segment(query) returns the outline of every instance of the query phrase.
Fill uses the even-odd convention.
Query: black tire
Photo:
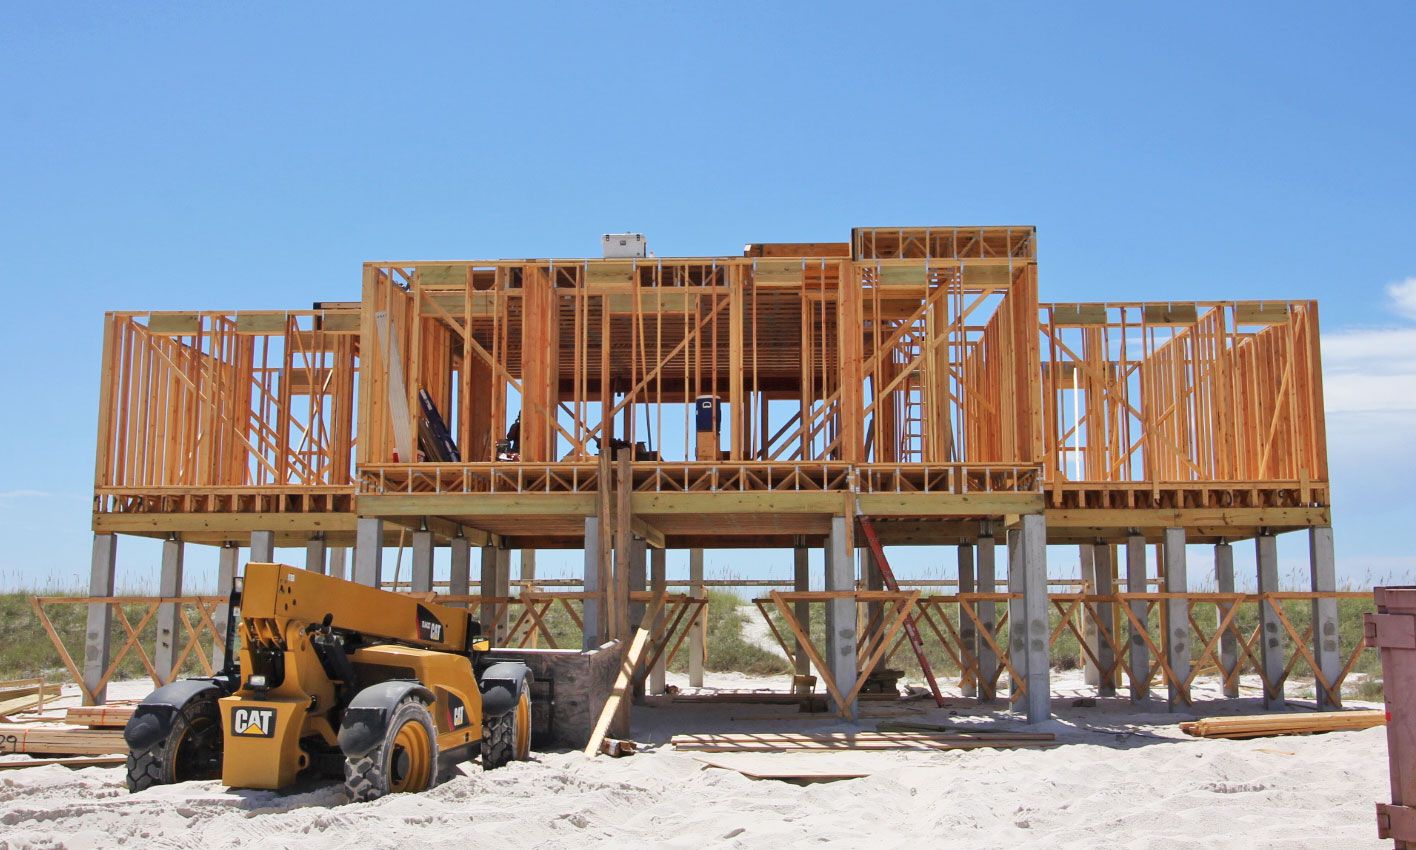
[[[222,731],[216,694],[207,691],[192,698],[177,711],[167,736],[146,748],[129,751],[126,763],[126,784],[130,792],[142,791],[154,786],[190,781],[220,778],[222,759]]]
[[[516,707],[500,716],[484,719],[481,753],[482,766],[484,770],[492,770],[501,767],[514,760],[526,760],[529,756],[530,724],[530,697],[528,683],[523,678],[518,687]],[[523,745],[519,753],[517,745],[519,740]],[[518,723],[525,723],[524,727],[518,729]]]
[[[387,725],[384,739],[373,751],[357,756],[347,756],[345,763],[345,785],[351,800],[358,802],[374,800],[391,793],[428,790],[437,784],[438,772],[438,751],[436,727],[425,703],[411,696],[401,701],[394,709]],[[400,744],[400,733],[410,724],[422,727],[427,747],[427,752],[412,757]],[[410,769],[419,775],[408,775]]]

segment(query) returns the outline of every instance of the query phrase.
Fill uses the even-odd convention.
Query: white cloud
[[[1402,281],[1390,284],[1386,288],[1386,293],[1394,310],[1407,318],[1416,320],[1416,277],[1408,277]]]
[[[1346,413],[1416,411],[1416,328],[1396,329],[1354,329],[1323,334],[1322,343],[1325,404],[1329,413]]]

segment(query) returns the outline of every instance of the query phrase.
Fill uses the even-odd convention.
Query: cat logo
[[[454,694],[448,692],[447,697],[448,711],[447,715],[450,727],[454,729],[461,728],[468,725],[467,710],[463,701]]]
[[[444,626],[434,614],[422,605],[418,605],[416,609],[417,631],[419,638],[426,641],[439,642],[443,641],[443,632]]]
[[[232,728],[234,736],[272,738],[275,733],[275,710],[270,708],[243,708],[237,707],[232,710]]]
[[[459,705],[453,708],[452,715],[452,727],[460,727],[466,724],[466,711],[465,706]]]

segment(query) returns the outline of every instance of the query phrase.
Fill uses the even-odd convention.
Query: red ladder
[[[946,703],[925,654],[922,639],[913,616],[906,616],[903,626],[936,703],[940,707],[944,707]],[[893,571],[889,565],[870,518],[862,516],[859,521],[881,575],[884,586],[892,592],[899,592],[899,586]]]

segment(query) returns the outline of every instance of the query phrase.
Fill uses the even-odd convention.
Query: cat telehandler
[[[190,780],[219,778],[229,788],[282,789],[305,777],[343,777],[351,797],[359,802],[398,792],[424,791],[436,784],[440,765],[479,756],[484,770],[529,757],[531,738],[531,671],[520,661],[496,659],[469,611],[274,563],[250,563],[232,593],[224,668],[215,676],[180,680],[158,689],[137,706],[123,733],[128,746],[127,783],[130,791]]]

